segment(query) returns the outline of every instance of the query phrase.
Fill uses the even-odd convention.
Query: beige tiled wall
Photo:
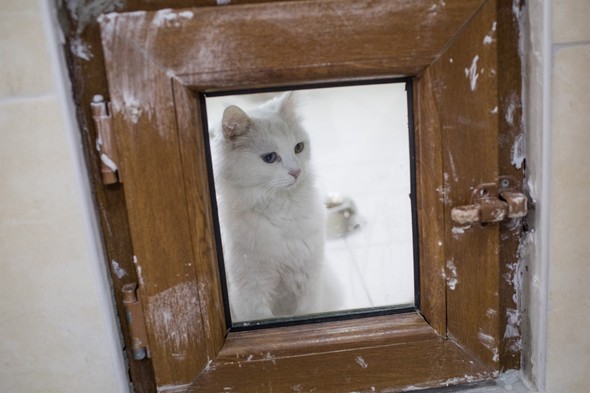
[[[57,92],[52,60],[39,3],[34,0],[5,0],[0,8],[0,363],[0,392],[12,393],[53,392],[65,393],[118,392],[117,379],[116,360],[110,348],[111,327],[105,318],[104,303],[99,291],[100,280],[94,263],[85,210],[85,205],[76,175],[77,168],[69,147],[66,120],[61,116],[62,103]]]
[[[549,283],[547,341],[546,392],[590,392],[590,335],[587,328],[590,323],[590,237],[588,227],[590,220],[590,25],[590,0],[552,0],[552,43],[551,96],[551,183]]]

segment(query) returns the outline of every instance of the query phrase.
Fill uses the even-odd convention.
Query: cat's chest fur
[[[292,268],[301,267],[312,264],[320,258],[323,252],[323,226],[322,213],[319,198],[313,190],[302,187],[296,190],[290,190],[258,204],[247,206],[239,206],[239,200],[223,219],[225,227],[231,237],[232,247],[237,255],[233,259],[241,260],[245,267],[253,268],[270,266],[276,268],[287,265]]]

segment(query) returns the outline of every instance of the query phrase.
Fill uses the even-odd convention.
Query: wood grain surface
[[[517,29],[511,4],[506,1],[390,1],[315,0],[282,2],[234,2],[229,6],[111,14],[102,19],[102,40],[108,76],[108,91],[102,66],[94,61],[85,70],[72,61],[80,101],[88,100],[92,93],[110,97],[121,159],[120,170],[124,184],[105,188],[98,183],[91,131],[84,137],[103,219],[108,254],[124,260],[124,268],[139,271],[116,283],[134,279],[140,282],[152,348],[152,362],[132,362],[132,378],[138,391],[185,391],[189,385],[192,391],[307,391],[380,391],[394,391],[409,387],[441,386],[492,378],[499,369],[518,367],[518,336],[506,337],[515,307],[514,278],[516,250],[521,228],[518,223],[482,228],[457,228],[449,221],[451,207],[469,202],[471,187],[507,173],[519,179],[522,173],[510,163],[512,148],[521,131],[520,70],[516,44]],[[397,75],[414,76],[418,200],[420,237],[421,313],[226,334],[204,142],[198,94],[205,91],[280,86],[344,80],[355,81]],[[209,5],[213,2],[169,3],[180,7]],[[150,377],[152,365],[156,383],[137,380]],[[82,34],[97,34],[96,24]],[[89,82],[89,75],[98,76],[97,86]],[[139,10],[141,5],[130,5],[128,10]]]

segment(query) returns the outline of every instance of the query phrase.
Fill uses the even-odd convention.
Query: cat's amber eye
[[[273,152],[269,153],[268,153],[261,156],[262,160],[267,163],[273,163],[277,160],[278,156],[277,153]]]
[[[300,142],[295,145],[294,152],[297,154],[303,151],[304,147],[304,142]]]

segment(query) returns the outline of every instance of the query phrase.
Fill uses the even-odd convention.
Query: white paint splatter
[[[114,172],[118,171],[118,167],[117,166],[106,154],[102,153],[100,156],[101,160],[102,163],[107,166],[110,170]]]
[[[493,356],[492,360],[495,362],[499,362],[499,352],[498,348],[496,344],[496,340],[492,336],[487,334],[480,330],[478,334],[480,341],[486,348],[492,352]]]
[[[521,316],[519,311],[515,309],[508,308],[506,312],[508,323],[504,334],[504,338],[511,338],[520,337],[519,329]]]
[[[84,60],[89,61],[94,57],[90,49],[90,45],[84,42],[79,36],[73,38],[70,42],[70,49],[71,53],[80,58]]]
[[[190,388],[192,384],[186,384],[182,385],[166,385],[160,386],[157,388],[157,392],[160,393],[178,393],[185,392]]]
[[[515,102],[511,99],[509,104],[506,110],[505,118],[509,125],[513,125],[514,121]]]
[[[443,8],[446,6],[446,2],[443,0],[439,0],[438,3],[433,4],[428,10],[428,12],[433,13],[437,13]]]
[[[184,282],[176,285],[155,295],[149,297],[147,312],[147,316],[153,329],[153,333],[162,344],[172,353],[180,353],[189,345],[189,341],[197,337],[202,328],[202,320],[199,312],[200,306],[198,303],[198,292],[196,283],[192,282]],[[206,370],[212,367],[212,360],[210,360],[205,369]]]
[[[86,0],[65,0],[64,2],[72,18],[78,22],[76,25],[77,26],[76,33],[82,33],[87,26],[88,25],[94,23],[100,15],[124,8],[126,6],[126,2],[122,0],[94,0],[90,2]]]
[[[492,25],[491,30],[484,38],[483,43],[485,45],[490,45],[494,41],[494,37],[496,29],[496,21],[494,21]]]
[[[358,356],[355,358],[355,362],[361,366],[361,367],[365,369],[368,368],[368,364],[362,356]]]
[[[269,352],[268,352],[264,355],[264,359],[267,360],[273,361],[271,362],[276,365],[276,361],[274,356]]]
[[[492,336],[485,333],[480,330],[478,334],[480,341],[488,348],[489,348],[495,345],[495,340]]]
[[[452,229],[452,233],[456,235],[463,234],[464,234],[465,228],[466,227],[453,227]]]
[[[449,174],[445,172],[444,174],[443,172],[443,177],[445,180],[445,182],[448,182],[449,180]]]
[[[133,101],[126,104],[125,107],[125,112],[126,118],[128,118],[132,123],[137,124],[143,112],[143,110],[139,104],[140,103],[135,100],[133,100]]]
[[[182,11],[178,13],[178,16],[181,18],[189,20],[193,18],[194,16],[193,12],[188,10],[186,11]]]
[[[518,20],[520,20],[522,11],[521,12],[520,4],[520,0],[513,0],[512,9],[514,14]]]
[[[159,27],[165,26],[168,27],[179,27],[186,21],[192,19],[194,15],[192,11],[182,11],[178,13],[173,11],[172,9],[162,9],[156,13],[152,21],[152,25]]]
[[[206,371],[208,371],[212,369],[213,360],[211,359],[209,359],[206,365],[203,370]]]
[[[413,391],[423,390],[423,388],[414,385],[410,385],[402,389],[402,392],[406,392]]]
[[[450,168],[451,166],[451,171],[453,176],[453,180],[454,180],[456,184],[459,180],[453,156],[450,151],[448,154],[449,158]]]
[[[439,200],[444,203],[447,204],[451,204],[452,202],[449,197],[450,189],[451,188],[447,185],[439,187],[435,190],[439,193],[440,197]]]
[[[462,235],[466,232],[464,231],[468,229],[472,226],[470,225],[464,225],[466,226],[458,227],[453,227],[451,231],[455,239],[459,239],[460,235]]]
[[[513,301],[517,308],[507,308],[506,312],[507,324],[504,333],[504,339],[508,341],[507,346],[510,351],[516,352],[522,349],[522,342],[520,330],[521,318],[520,308],[521,300],[522,277],[523,275],[522,269],[523,263],[520,262],[531,259],[530,253],[532,248],[534,248],[535,230],[533,229],[525,234],[521,239],[518,250],[518,261],[514,263],[505,265],[510,271],[504,275],[505,280],[514,288]],[[539,281],[537,276],[533,276],[531,282],[532,286],[538,288]]]
[[[112,260],[111,263],[112,268],[115,275],[120,279],[127,275],[127,272],[122,268],[120,266],[118,262],[114,260]]]
[[[95,143],[96,150],[99,152],[101,152],[102,148],[103,140],[102,142],[102,137],[100,133],[98,133]]]
[[[491,308],[486,311],[486,316],[487,314],[488,318],[493,318],[497,313],[498,312],[494,309]]]
[[[137,256],[135,254],[133,257],[133,262],[135,265],[139,283],[140,287],[146,286],[145,285],[144,279],[142,273],[142,269],[138,262]]]
[[[175,78],[176,76],[176,75],[175,71],[171,69],[167,69],[166,72],[166,76],[171,79]]]
[[[216,1],[218,5],[227,5],[231,3],[231,0],[218,0]]]
[[[459,282],[458,278],[457,269],[453,259],[446,261],[446,266],[447,268],[450,272],[450,276],[447,276],[447,286],[448,286],[450,290],[455,290],[456,286]]]
[[[515,166],[518,170],[521,168],[526,157],[525,148],[525,139],[523,134],[519,134],[515,139],[512,147],[511,158],[511,164]]]
[[[493,114],[497,114],[498,112],[498,106],[495,106],[490,112]]]
[[[451,378],[447,380],[440,383],[438,384],[441,386],[449,386],[461,384],[466,383],[470,383],[482,380],[487,376],[484,375],[479,373],[476,375],[469,375],[465,374],[463,377],[459,377]]]
[[[247,357],[246,361],[247,360],[248,362],[253,360],[254,356],[255,355],[251,354]]]
[[[468,79],[469,77],[470,83],[470,87],[472,91],[475,91],[477,86],[477,80],[479,76],[478,72],[477,71],[477,63],[479,59],[479,55],[477,55],[473,58],[471,66],[469,68],[465,68],[465,74]]]
[[[521,314],[518,308],[520,307],[520,295],[522,282],[522,273],[520,269],[520,263],[517,262],[512,264],[508,264],[507,267],[510,271],[504,275],[505,279],[514,289],[513,301],[517,308],[507,308],[506,313],[507,321],[507,325],[504,332],[504,339],[511,339],[508,348],[515,352],[521,349],[522,343],[520,332]],[[519,246],[519,258],[522,258],[521,250],[522,242]]]

